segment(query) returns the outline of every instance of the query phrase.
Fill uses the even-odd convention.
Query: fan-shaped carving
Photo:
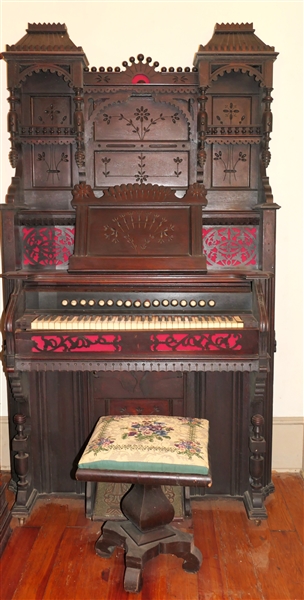
[[[127,61],[122,62],[125,69],[125,74],[130,80],[130,82],[134,81],[134,83],[142,83],[144,84],[152,82],[155,77],[155,67],[157,67],[159,63],[155,63],[151,66],[152,58],[147,58],[145,64],[143,61],[144,58],[142,54],[138,56],[142,59],[137,63],[135,63],[135,59],[132,57],[130,60],[132,65],[128,65]],[[142,82],[137,76],[143,75]],[[136,81],[133,79],[136,78]]]
[[[184,200],[187,200],[193,198],[199,198],[203,207],[207,205],[206,190],[203,184],[196,182],[192,184],[191,184],[188,189],[185,196],[184,195]]]

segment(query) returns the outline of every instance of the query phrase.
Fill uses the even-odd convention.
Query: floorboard
[[[304,489],[304,480],[300,477],[296,477],[286,473],[284,474],[277,474],[274,478],[276,489],[284,499],[297,534],[302,544],[304,544],[304,503],[298,500],[303,495]]]
[[[253,600],[304,600],[303,571],[303,513],[304,487],[301,475],[273,473],[275,491],[266,501],[269,518],[259,524],[248,520],[242,503],[235,500],[206,498],[192,502],[192,519],[175,525],[193,533],[195,543],[205,558],[198,574],[185,573],[182,568],[182,561],[174,555],[160,555],[146,564],[144,571],[144,584],[140,594],[129,594],[123,589],[124,551],[116,547],[111,558],[100,558],[95,554],[94,545],[100,533],[101,523],[85,519],[83,500],[51,498],[38,500],[31,515],[22,527],[15,518],[11,523],[13,531],[1,559],[1,600]]]

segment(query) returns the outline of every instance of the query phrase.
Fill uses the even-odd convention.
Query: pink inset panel
[[[23,249],[23,266],[33,265],[48,266],[64,266],[68,264],[69,257],[73,253],[74,245],[74,238],[75,228],[64,226],[38,226],[34,227],[22,227]]]
[[[112,334],[107,334],[101,335],[98,334],[94,335],[87,335],[83,336],[75,335],[37,335],[30,337],[33,344],[32,348],[32,352],[110,352],[112,353],[121,351],[121,347],[119,343],[121,339],[120,335]]]
[[[151,335],[151,351],[162,352],[174,351],[189,352],[212,351],[230,350],[237,351],[242,350],[242,333],[205,333],[201,334],[181,333],[163,333]]]
[[[207,259],[207,265],[215,267],[233,268],[240,267],[246,267],[257,268],[258,259],[257,256],[258,228],[254,226],[220,226],[203,226],[203,243],[204,253]]]

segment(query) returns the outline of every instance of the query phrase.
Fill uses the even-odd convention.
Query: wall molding
[[[304,417],[273,417],[273,442],[272,465],[273,470],[284,472],[304,472]]]
[[[3,471],[10,471],[10,463],[9,442],[9,421],[8,416],[0,416],[0,469]]]

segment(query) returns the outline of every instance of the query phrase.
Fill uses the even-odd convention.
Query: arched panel
[[[135,95],[119,101],[103,103],[92,117],[90,125],[92,129],[92,137],[89,141],[88,151],[92,158],[89,163],[93,164],[92,183],[95,189],[126,183],[156,183],[176,188],[184,188],[188,186],[189,180],[190,123],[179,107],[173,103],[155,101],[152,96]]]

